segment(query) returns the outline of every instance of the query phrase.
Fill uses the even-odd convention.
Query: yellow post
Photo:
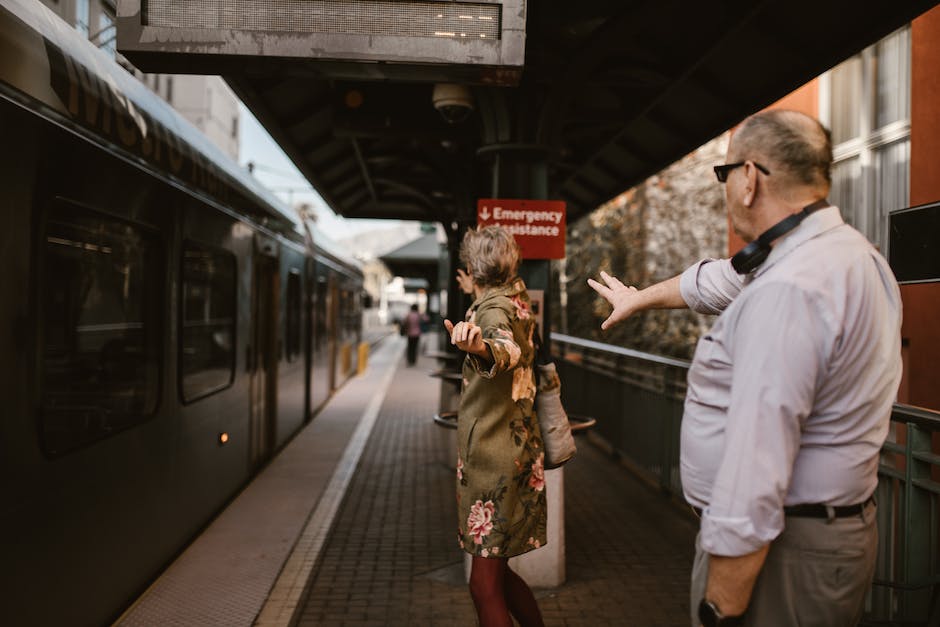
[[[369,352],[369,344],[365,342],[361,342],[358,347],[358,355],[357,374],[360,375],[364,373],[367,367],[368,356]]]

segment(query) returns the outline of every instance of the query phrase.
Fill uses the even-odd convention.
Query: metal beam
[[[366,184],[369,194],[374,202],[377,201],[377,197],[374,185],[367,165],[362,155],[358,140],[353,137],[350,141],[351,143],[364,180]]]

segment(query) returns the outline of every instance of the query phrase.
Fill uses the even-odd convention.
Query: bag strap
[[[535,345],[535,358],[534,360],[536,365],[543,365],[551,363],[553,360],[550,352],[550,348],[543,343],[539,331],[539,325],[536,323],[533,336],[533,341]]]

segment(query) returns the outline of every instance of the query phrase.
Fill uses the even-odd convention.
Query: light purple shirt
[[[686,500],[703,509],[700,544],[711,555],[737,556],[753,552],[773,540],[784,528],[783,506],[807,503],[847,505],[863,502],[876,488],[879,451],[886,437],[901,374],[900,349],[901,300],[897,283],[885,260],[860,233],[844,223],[837,208],[831,207],[812,213],[797,228],[779,240],[762,267],[744,278],[734,272],[729,260],[703,260],[687,269],[680,278],[681,296],[694,311],[720,314],[710,332],[699,340],[690,370],[681,435],[681,474]]]

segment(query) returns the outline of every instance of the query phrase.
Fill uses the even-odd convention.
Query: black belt
[[[845,506],[829,506],[821,504],[804,504],[788,506],[784,506],[784,512],[786,516],[815,518],[840,518],[861,515],[867,505],[874,502],[874,497],[872,496],[862,503]],[[701,517],[702,513],[702,509],[692,505],[692,510],[697,516]]]
[[[874,497],[872,496],[863,502],[857,504],[845,506],[829,506],[821,504],[803,504],[784,507],[784,512],[786,516],[817,518],[840,518],[861,515],[867,505],[874,502]]]

